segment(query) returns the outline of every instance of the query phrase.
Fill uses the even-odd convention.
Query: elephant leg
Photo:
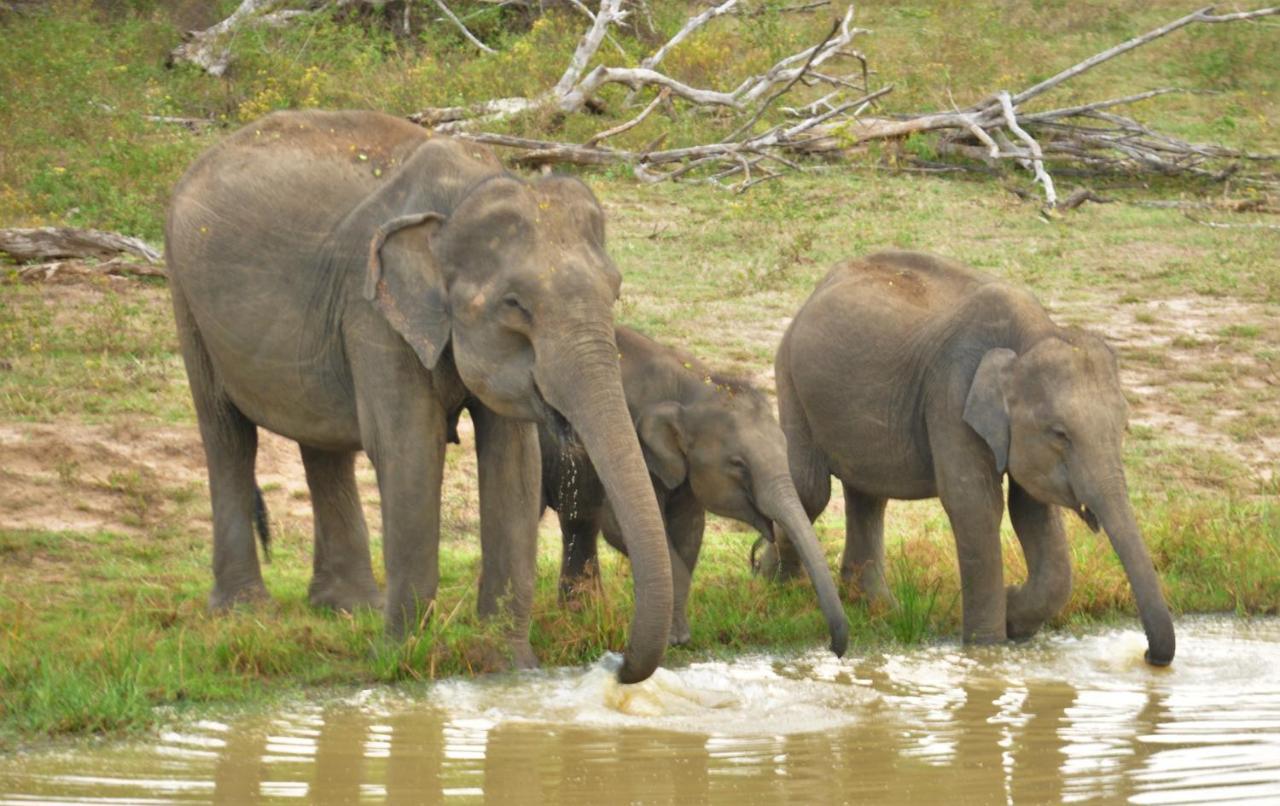
[[[598,559],[598,539],[600,531],[599,516],[595,511],[584,511],[580,509],[571,516],[559,512],[562,537],[562,561],[559,586],[559,594],[562,602],[571,601],[586,590],[599,591],[600,583]]]
[[[667,530],[672,572],[673,592],[673,608],[671,629],[669,639],[670,645],[684,645],[690,641],[691,635],[687,614],[687,603],[693,573],[698,561],[705,528],[705,511],[685,486],[668,501],[664,512]]]
[[[884,531],[884,516],[888,500],[861,494],[844,483],[843,488],[846,507],[846,540],[841,566],[841,577],[846,586],[855,588],[872,609],[894,609],[897,603],[889,587],[885,570]]]
[[[1057,615],[1066,604],[1070,596],[1072,581],[1069,552],[1059,508],[1037,501],[1010,478],[1008,501],[1011,522],[1021,545],[1028,569],[1028,580],[1020,586],[1009,586],[1007,590],[1007,631],[1010,638],[1020,640],[1031,637],[1045,621]]]
[[[1003,641],[1006,637],[1006,604],[999,532],[1003,509],[999,479],[993,473],[982,473],[977,462],[961,462],[959,467],[944,464],[936,469],[939,496],[950,521],[956,542],[961,582],[964,642],[984,644]]]
[[[381,607],[381,596],[372,573],[367,527],[358,495],[354,474],[355,452],[328,451],[302,446],[301,453],[314,511],[314,542],[313,575],[309,588],[309,600],[312,605],[351,612],[360,607]]]
[[[532,668],[538,665],[529,642],[529,635],[536,569],[538,513],[541,489],[541,457],[535,424],[498,416],[478,404],[472,411],[477,443],[481,533],[482,567],[478,598],[478,614],[483,617],[493,617],[503,610],[510,620],[509,644],[513,663],[517,668]]]
[[[387,582],[384,612],[387,633],[401,638],[422,628],[438,589],[441,490],[443,477],[447,413],[433,393],[429,382],[416,367],[383,374],[371,366],[354,360],[357,390],[370,389],[367,394],[358,393],[362,445],[376,468],[383,524],[383,556]],[[366,382],[359,372],[369,373]],[[411,352],[407,358],[417,361]]]
[[[207,462],[213,521],[213,561],[214,584],[209,600],[211,609],[224,609],[239,603],[269,598],[261,574],[253,528],[257,499],[254,472],[257,444],[257,430],[224,393],[215,375],[211,361],[180,292],[175,287],[174,298],[179,337]]]
[[[788,374],[780,366],[777,378],[779,421],[787,441],[788,468],[802,505],[811,522],[815,521],[825,509],[831,498],[831,471],[826,456],[817,446]],[[774,527],[774,542],[764,547],[758,554],[753,570],[767,578],[788,579],[805,575],[799,554],[781,529]]]

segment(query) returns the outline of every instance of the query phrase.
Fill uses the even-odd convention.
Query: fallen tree
[[[74,276],[97,275],[165,277],[165,270],[158,250],[140,239],[112,232],[64,227],[0,229],[0,251],[19,264],[15,270],[19,278],[48,280],[58,276]]]
[[[895,115],[870,115],[893,85],[871,89],[866,58],[851,45],[867,30],[853,27],[852,5],[819,42],[781,59],[762,72],[742,77],[730,90],[696,86],[661,71],[664,58],[694,34],[721,20],[757,13],[742,0],[723,0],[692,13],[678,31],[636,64],[616,65],[600,54],[603,43],[637,11],[648,14],[644,0],[627,0],[636,6],[624,9],[624,0],[602,0],[594,12],[578,0],[566,1],[589,20],[557,83],[535,96],[493,98],[459,106],[426,108],[408,117],[435,131],[511,150],[513,163],[526,166],[625,164],[643,181],[693,180],[725,184],[738,192],[801,167],[798,157],[844,158],[875,141],[901,141],[916,134],[933,136],[936,153],[966,165],[1012,162],[1031,171],[1048,207],[1057,206],[1059,193],[1053,177],[1057,171],[1180,175],[1280,188],[1278,176],[1268,168],[1280,155],[1251,153],[1219,145],[1192,143],[1160,132],[1116,111],[1124,106],[1189,89],[1166,87],[1065,107],[1029,110],[1028,104],[1099,65],[1190,25],[1244,23],[1280,13],[1277,7],[1222,14],[1207,6],[1099,53],[1021,91],[998,89],[965,108]],[[230,58],[229,41],[244,26],[281,25],[327,9],[367,4],[373,0],[309,0],[291,5],[284,0],[245,0],[229,18],[203,31],[191,32],[170,59],[194,62],[215,75],[225,70]],[[605,111],[601,91],[614,84],[627,87],[623,108],[640,109],[634,117],[575,142],[522,137],[494,130],[494,125],[525,114],[551,112],[558,116]],[[684,110],[716,110],[725,122],[725,133],[680,148],[664,148],[665,133],[638,148],[614,148],[605,142],[639,126],[660,106],[672,117]],[[493,50],[476,38],[442,0],[432,0],[447,22],[459,28],[465,40],[487,53]],[[830,0],[814,0],[781,10],[810,12],[828,5]],[[845,73],[827,66],[857,61],[857,69]],[[806,97],[785,107],[780,103],[802,93]],[[766,118],[776,122],[759,130]]]
[[[427,109],[409,117],[422,125],[466,139],[515,150],[514,163],[530,166],[564,163],[584,165],[628,164],[643,182],[687,178],[696,171],[703,180],[720,183],[733,176],[738,191],[797,167],[796,155],[841,155],[875,140],[901,140],[914,134],[937,133],[939,153],[994,162],[1010,159],[1032,171],[1049,208],[1059,201],[1049,165],[1107,171],[1235,179],[1246,184],[1277,186],[1276,175],[1248,170],[1248,163],[1273,163],[1280,155],[1250,153],[1218,145],[1190,143],[1155,130],[1116,112],[1116,108],[1185,89],[1168,87],[1078,105],[1028,112],[1023,105],[1099,65],[1189,25],[1240,22],[1280,14],[1278,7],[1218,15],[1208,6],[1097,54],[1016,93],[1000,89],[968,107],[946,111],[868,118],[864,112],[893,89],[891,85],[870,91],[865,58],[845,48],[865,29],[851,28],[852,6],[819,44],[784,59],[763,74],[746,77],[733,91],[718,91],[690,86],[655,70],[664,55],[695,30],[732,10],[739,0],[728,0],[690,18],[677,34],[635,68],[598,66],[583,76],[586,64],[594,57],[609,25],[623,17],[619,0],[605,0],[582,37],[561,80],[548,91],[534,98],[503,98],[457,107]],[[577,143],[518,137],[477,127],[548,106],[564,113],[580,111],[606,83],[627,84],[632,99],[648,87],[660,92],[634,119]],[[719,106],[739,115],[732,133],[713,142],[672,149],[659,149],[660,142],[639,150],[610,148],[601,141],[639,125],[662,99],[671,97],[697,107]],[[756,133],[752,130],[774,102],[797,86],[825,85],[831,90],[809,104],[781,109],[792,119]],[[860,59],[862,83],[820,72],[817,67],[840,55]]]
[[[57,259],[113,258],[125,253],[142,258],[146,263],[159,264],[161,256],[158,250],[140,239],[112,232],[64,227],[24,228],[0,229],[0,250],[18,262],[26,262]]]

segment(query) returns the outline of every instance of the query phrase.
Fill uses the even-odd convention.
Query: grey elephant
[[[284,112],[248,124],[193,163],[175,190],[167,220],[166,249],[178,332],[207,458],[213,513],[213,607],[266,596],[252,537],[256,428],[263,427],[299,442],[315,513],[313,604],[345,608],[379,604],[353,472],[354,453],[364,449],[376,469],[383,517],[387,631],[396,636],[414,628],[437,590],[441,487],[447,422],[466,404],[475,418],[480,492],[482,564],[478,608],[486,616],[509,610],[513,659],[521,666],[535,663],[527,638],[534,580],[540,483],[536,420],[575,429],[610,492],[632,560],[636,605],[620,680],[641,681],[657,668],[666,646],[673,594],[664,530],[622,390],[612,318],[621,278],[605,249],[603,212],[591,192],[577,180],[551,177],[530,184],[504,172],[496,158],[483,147],[434,136],[403,120],[371,112]]]
[[[686,607],[690,584],[701,548],[707,510],[745,523],[770,536],[774,521],[791,537],[813,584],[830,631],[832,652],[842,656],[847,646],[849,627],[840,599],[813,528],[800,502],[787,470],[786,441],[766,397],[747,383],[715,374],[695,359],[620,325],[616,331],[624,392],[650,472],[667,531],[674,591],[670,643],[685,644],[690,636]],[[545,422],[538,428],[542,454],[544,503],[557,511],[562,531],[563,558],[560,582],[562,595],[568,595],[596,574],[598,534],[616,548],[627,553],[611,503],[591,461],[574,442]]]
[[[1076,512],[1092,530],[1102,526],[1119,556],[1133,590],[1148,642],[1147,662],[1168,665],[1176,652],[1172,621],[1128,497],[1121,452],[1127,414],[1114,354],[1096,334],[1056,326],[1030,293],[931,254],[892,251],[838,263],[819,284],[786,331],[776,358],[780,421],[788,440],[790,469],[809,517],[818,517],[829,501],[832,474],[842,481],[846,505],[846,543],[840,572],[873,601],[892,602],[884,574],[883,526],[887,499],[940,498],[954,532],[961,576],[964,640],[981,643],[1028,637],[1067,603],[1071,587],[1069,556],[1059,506]],[[1001,557],[1002,480],[1007,472],[1009,516],[1026,558],[1029,575],[1024,585],[1004,588]],[[780,539],[778,550],[767,546],[759,563],[764,573],[795,573],[797,559]]]

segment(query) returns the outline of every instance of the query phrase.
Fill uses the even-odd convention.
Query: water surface
[[[1098,801],[1159,804],[1237,801],[1280,802],[1280,620],[1186,619],[1179,624],[1179,653],[1172,668],[1155,670],[1141,662],[1146,641],[1138,631],[1111,631],[1083,637],[1043,636],[1023,646],[976,649],[945,646],[836,660],[821,651],[793,658],[754,656],[663,671],[641,687],[617,687],[606,665],[436,684],[419,697],[375,689],[337,702],[301,703],[277,713],[182,725],[146,741],[12,755],[0,760],[0,803],[318,802],[665,803],[1052,803]]]

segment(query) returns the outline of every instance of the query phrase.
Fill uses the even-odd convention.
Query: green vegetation
[[[256,701],[301,687],[413,680],[492,669],[502,665],[500,629],[473,616],[478,554],[472,447],[467,439],[447,457],[441,594],[421,636],[401,646],[383,641],[379,616],[314,612],[306,604],[311,542],[309,508],[295,448],[265,439],[258,467],[277,535],[274,563],[264,570],[275,605],[214,619],[203,608],[210,582],[208,500],[198,439],[163,282],[103,280],[72,285],[35,285],[9,279],[0,284],[0,744],[47,735],[116,732],[150,725],[154,706]],[[587,177],[608,208],[611,250],[626,278],[619,318],[771,389],[772,353],[789,317],[835,259],[887,245],[936,251],[1030,286],[1063,322],[1100,328],[1118,349],[1130,396],[1129,474],[1136,508],[1174,610],[1275,613],[1280,606],[1280,419],[1274,414],[1280,359],[1280,280],[1274,232],[1198,227],[1174,209],[1092,204],[1048,221],[993,180],[921,176],[893,171],[896,154],[884,150],[732,196],[708,186],[641,185],[617,171]],[[65,3],[0,19],[0,226],[61,223],[122,231],[160,241],[166,194],[187,163],[227,129],[194,134],[143,115],[210,116],[231,126],[273,108],[360,105],[394,112],[540,90],[555,80],[581,27],[579,18],[555,12],[526,27],[492,8],[468,23],[501,53],[479,58],[444,25],[400,37],[378,18],[317,17],[291,29],[252,31],[236,40],[237,65],[225,80],[162,65],[180,31],[219,19],[214,10],[195,20],[140,0],[121,4]],[[1017,87],[1187,10],[1177,3],[1051,3],[985,12],[966,3],[859,3],[858,22],[876,32],[861,42],[882,80],[896,83],[889,109],[943,108],[999,87]],[[1060,101],[1118,95],[1169,83],[1219,92],[1144,103],[1139,116],[1184,137],[1278,150],[1280,49],[1261,25],[1185,31],[1082,78]],[[671,662],[749,650],[789,650],[825,644],[824,626],[806,583],[768,586],[746,570],[752,536],[741,525],[713,518],[690,602],[691,648],[671,652]],[[960,613],[951,531],[936,501],[891,504],[888,518],[891,582],[903,607],[887,614],[849,605],[856,650],[954,636]],[[533,643],[544,665],[581,664],[624,642],[632,599],[626,561],[603,551],[603,595],[566,610],[556,602],[559,531],[552,516],[544,522]],[[738,23],[734,41],[703,34],[673,53],[667,67],[689,81],[721,82],[726,59],[743,72],[773,59],[828,23],[774,12]],[[1135,625],[1128,585],[1106,540],[1070,518],[1077,587],[1059,628],[1106,619]],[[723,123],[708,115],[657,116],[627,135],[642,144],[668,128],[673,146]],[[510,130],[574,138],[616,119],[513,120]],[[1108,195],[1174,197],[1206,188],[1115,179]],[[817,524],[834,569],[842,546],[843,514],[835,503]],[[367,463],[357,473],[379,556],[376,486]],[[1006,531],[1007,576],[1016,581],[1025,572],[1015,539]],[[664,31],[681,24],[683,5],[652,3]],[[641,54],[643,44],[621,37],[627,53]]]

